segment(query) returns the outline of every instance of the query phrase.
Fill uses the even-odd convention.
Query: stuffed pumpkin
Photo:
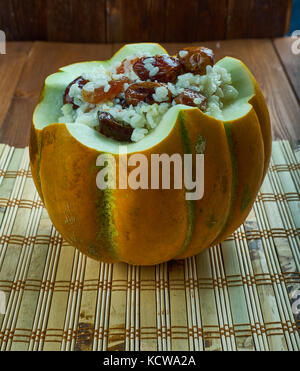
[[[30,158],[32,174],[36,187],[54,225],[64,238],[83,253],[95,259],[105,262],[126,262],[131,264],[150,265],[193,256],[204,249],[221,242],[243,223],[251,208],[267,171],[271,150],[270,120],[266,103],[260,88],[248,68],[238,59],[226,57],[215,63],[213,51],[204,47],[186,47],[171,57],[158,43],[127,44],[108,61],[91,61],[65,66],[47,78],[38,104],[34,112],[30,144]],[[126,146],[126,156],[141,154],[150,161],[153,155],[204,155],[204,191],[200,199],[186,198],[186,187],[165,189],[161,187],[127,187],[101,188],[97,183],[100,167],[97,159],[103,154],[114,158],[116,163],[115,180],[118,185],[120,167],[124,165],[125,154],[120,153],[120,146]],[[174,179],[174,168],[170,166],[171,184]],[[192,169],[195,178],[198,170],[193,163]],[[128,176],[133,167],[128,166],[126,171]]]

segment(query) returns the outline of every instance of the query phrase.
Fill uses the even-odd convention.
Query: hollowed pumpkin
[[[30,145],[31,170],[36,187],[54,225],[66,240],[85,254],[95,259],[107,262],[121,261],[133,264],[150,265],[191,256],[223,240],[243,223],[252,206],[267,170],[271,149],[271,138],[269,114],[263,95],[253,76],[242,62],[228,56],[216,63],[231,72],[233,86],[238,90],[239,94],[236,100],[223,108],[224,121],[207,115],[196,108],[180,105],[173,106],[165,115],[160,125],[140,142],[128,144],[129,153],[144,153],[149,159],[151,154],[194,153],[200,135],[205,141],[205,164],[204,195],[201,200],[186,201],[184,189],[137,189],[99,190],[96,185],[96,177],[99,170],[96,165],[97,156],[102,153],[112,153],[118,162],[118,142],[106,138],[87,126],[72,124],[56,123],[64,90],[69,83],[85,71],[100,64],[110,66],[113,62],[122,60],[136,51],[147,51],[154,55],[167,53],[159,44],[129,44],[115,54],[111,60],[103,62],[90,62],[78,63],[64,67],[46,79],[39,103],[34,111]]]

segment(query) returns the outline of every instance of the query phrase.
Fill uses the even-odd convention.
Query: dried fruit
[[[214,66],[214,54],[212,50],[205,47],[187,47],[182,50],[188,53],[179,53],[179,58],[184,66],[185,72],[190,72],[196,74],[202,75],[206,74],[206,67],[209,65]]]
[[[66,104],[71,104],[73,105],[73,109],[77,109],[78,107],[79,106],[75,104],[73,98],[72,99],[69,95],[69,93],[71,86],[77,83],[80,89],[81,88],[87,83],[88,83],[88,80],[85,79],[81,76],[79,76],[68,85],[65,90],[63,97],[63,103]]]
[[[132,84],[126,89],[125,94],[125,98],[127,105],[131,105],[136,106],[140,101],[144,102],[148,104],[152,104],[156,102],[155,101],[153,97],[154,92],[155,93],[155,88],[164,86],[167,88],[165,84],[161,84],[156,82],[143,82],[141,83],[136,83]],[[168,89],[168,98],[165,102],[171,102],[172,96],[171,92]]]
[[[120,123],[116,121],[112,115],[107,112],[100,112],[99,110],[98,114],[99,124],[99,129],[100,133],[106,136],[122,142],[130,142],[133,129],[131,126]]]
[[[174,82],[179,74],[182,72],[182,63],[178,58],[165,55],[160,56],[146,57],[139,58],[135,63],[133,67],[134,72],[138,75],[140,79],[144,81],[150,79],[151,81],[166,82]]]
[[[119,74],[124,74],[126,70],[127,69],[131,67],[132,67],[132,65],[140,58],[136,58],[132,59],[129,59],[131,60],[125,59],[123,60],[120,66],[116,69],[116,73]]]
[[[184,89],[184,91],[182,92],[174,98],[176,104],[182,104],[190,106],[198,107],[202,111],[206,110],[207,106],[207,98],[201,94],[193,90],[189,89]]]
[[[97,88],[93,91],[87,91],[83,89],[82,92],[82,96],[85,101],[89,103],[96,104],[110,100],[114,99],[115,97],[123,91],[124,85],[124,84],[129,82],[130,80],[128,78],[124,77],[119,79],[109,81],[109,83],[110,87],[108,91],[105,91],[105,86]]]

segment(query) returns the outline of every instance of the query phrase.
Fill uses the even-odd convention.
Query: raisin
[[[144,102],[148,104],[154,104],[155,102],[153,95],[155,93],[155,89],[158,87],[164,86],[166,85],[155,82],[143,82],[139,83],[136,83],[132,84],[126,89],[125,94],[125,98],[127,105],[131,105],[135,106],[140,102]],[[171,102],[172,96],[170,91],[168,89],[168,98],[165,102]]]
[[[63,97],[63,103],[66,104],[71,104],[73,105],[73,109],[77,109],[78,107],[79,106],[75,104],[73,98],[70,97],[69,94],[70,89],[72,85],[77,83],[80,89],[81,88],[87,83],[88,83],[88,80],[85,79],[81,76],[79,76],[68,85],[65,90]]]
[[[96,104],[110,100],[114,99],[115,97],[123,91],[124,85],[124,84],[129,82],[129,78],[124,77],[123,78],[109,81],[110,89],[106,92],[104,91],[104,87],[100,87],[91,92],[83,89],[82,92],[82,96],[85,101],[89,103]]]
[[[185,72],[190,72],[196,74],[202,75],[206,74],[206,68],[208,65],[213,66],[214,64],[214,54],[212,50],[205,47],[189,47],[182,49],[188,53],[182,57],[178,56],[184,67]]]
[[[184,91],[182,92],[174,98],[176,104],[182,104],[190,106],[198,107],[202,111],[206,110],[207,106],[207,98],[201,94],[193,90],[189,89],[184,89]],[[199,100],[198,104],[194,102],[195,98]]]
[[[104,135],[108,137],[112,138],[118,141],[125,142],[130,142],[133,129],[131,126],[121,123],[117,122],[112,115],[107,112],[103,112],[99,111],[98,113],[99,125],[99,132]]]
[[[140,79],[144,81],[150,79],[151,81],[166,82],[164,83],[170,82],[174,82],[177,78],[177,77],[182,71],[183,66],[181,62],[178,58],[165,55],[160,56],[146,57],[139,58],[135,63],[133,67],[134,72],[138,75]],[[154,68],[158,68],[157,72],[154,71],[154,75],[151,75],[150,71],[146,68],[145,63],[148,59],[150,63]]]

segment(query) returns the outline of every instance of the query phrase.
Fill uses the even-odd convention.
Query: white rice
[[[179,55],[182,59],[183,58],[188,54],[188,51],[185,50],[181,50],[180,52],[179,50]]]
[[[147,57],[149,58],[144,59],[143,63],[145,67],[149,72],[149,76],[152,77],[156,75],[159,71],[159,68],[154,66],[153,63],[155,62],[155,58],[151,57]]]
[[[121,107],[119,98],[124,98],[124,92],[112,101],[109,101],[95,105],[85,102],[81,94],[81,90],[77,84],[73,84],[69,91],[69,95],[73,100],[75,104],[79,106],[77,110],[73,110],[72,104],[64,104],[61,109],[62,115],[57,122],[80,123],[95,128],[99,125],[97,111],[104,111],[109,113],[113,116],[115,120],[128,124],[134,129],[131,138],[133,142],[139,141],[152,130],[161,122],[163,116],[171,106],[176,104],[173,98],[188,88],[198,92],[206,97],[208,103],[205,113],[218,119],[222,119],[222,108],[225,101],[232,100],[236,98],[238,94],[237,90],[231,85],[231,75],[223,68],[217,65],[206,67],[206,75],[195,75],[191,73],[187,73],[179,75],[176,82],[167,84],[168,88],[161,86],[156,88],[153,98],[156,103],[151,105],[141,102],[136,106],[131,105],[125,109]],[[129,78],[133,83],[141,81],[131,68],[130,61],[135,58],[141,56],[140,54],[129,57],[124,65],[126,71],[122,74],[116,74],[116,72],[121,63],[116,63],[109,72],[101,66],[93,69],[91,72],[82,74],[83,78],[90,81],[83,87],[87,92],[92,92],[99,87],[104,87],[105,92],[109,91],[110,87],[109,82],[112,78],[117,79],[125,76]],[[149,57],[144,60],[144,66],[149,72],[149,76],[155,76],[159,69],[153,65],[154,58],[148,55],[142,55]],[[172,95],[172,102],[167,104],[168,96],[168,89]],[[202,99],[196,98],[194,104],[200,104]],[[125,83],[124,90],[126,90],[129,85]],[[166,54],[165,59],[171,59]],[[184,57],[184,50],[180,52]]]
[[[168,101],[169,98],[168,93],[168,89],[166,87],[162,86],[155,88],[155,92],[152,96],[153,98],[156,102],[160,102]]]

